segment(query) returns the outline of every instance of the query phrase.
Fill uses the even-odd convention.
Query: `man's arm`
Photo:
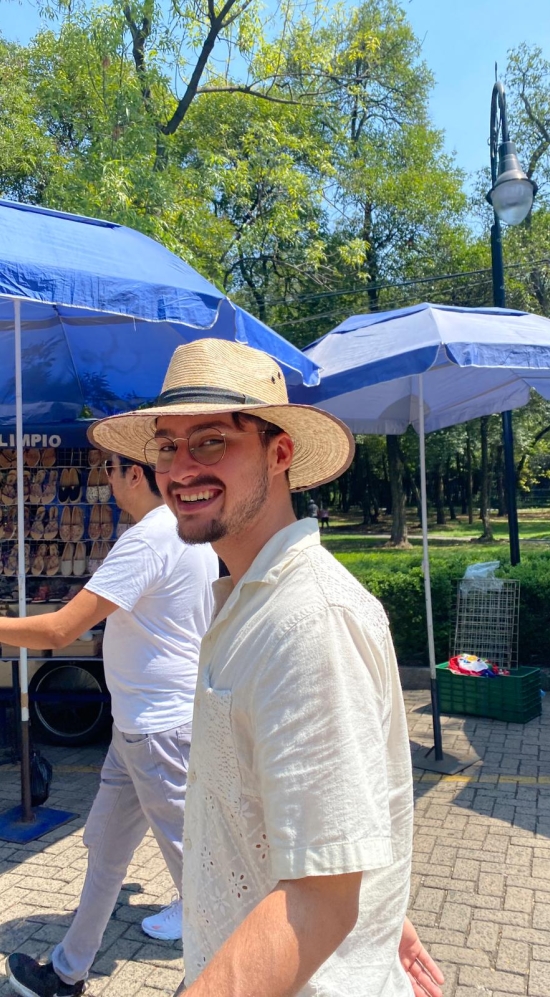
[[[198,978],[184,993],[193,997],[294,997],[317,970],[342,943],[356,923],[362,874],[358,872],[331,876],[320,876],[279,882],[273,891],[258,904],[227,940]]]
[[[55,612],[29,618],[15,619],[0,617],[0,641],[10,644],[31,649],[52,649],[63,648],[111,614],[119,607],[108,600],[83,588],[67,605]]]

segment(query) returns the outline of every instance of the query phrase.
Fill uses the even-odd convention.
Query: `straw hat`
[[[171,359],[161,392],[153,406],[103,419],[91,426],[87,434],[95,446],[144,463],[144,446],[155,433],[157,416],[217,414],[238,412],[249,413],[273,423],[288,433],[294,442],[295,452],[289,475],[291,490],[301,490],[318,486],[334,479],[344,472],[351,462],[354,452],[354,440],[348,428],[333,415],[309,405],[294,405],[289,403],[284,377],[277,363],[265,353],[235,342],[209,338],[197,340],[177,348]]]

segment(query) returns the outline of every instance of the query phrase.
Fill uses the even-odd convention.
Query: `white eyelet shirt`
[[[382,607],[320,544],[316,521],[299,521],[273,535],[235,588],[228,577],[214,584],[217,614],[202,643],[195,706],[184,828],[184,952],[186,985],[190,985],[233,931],[280,880],[363,871],[359,917],[355,928],[300,992],[300,997],[411,997],[412,988],[397,955],[408,898],[412,839],[412,775],[406,723],[396,661],[387,621]]]

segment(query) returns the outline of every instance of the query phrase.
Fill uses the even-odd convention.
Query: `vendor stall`
[[[99,456],[89,449],[85,435],[87,421],[115,411],[132,409],[157,397],[171,355],[178,345],[205,336],[232,339],[263,350],[278,360],[289,384],[317,384],[318,366],[258,320],[232,303],[225,295],[161,245],[139,233],[116,224],[0,200],[0,408],[1,594],[8,608],[22,616],[40,606],[54,609],[81,585],[102,560],[119,531],[127,526],[114,507]],[[60,723],[74,707],[74,687],[66,694],[54,685],[64,673],[55,657],[46,663],[32,659],[31,705],[37,716],[39,702],[57,707],[57,735],[61,733]],[[28,760],[29,688],[26,649],[19,656],[23,778],[23,809],[26,820],[31,818]],[[85,690],[80,701],[105,705],[104,687],[96,669],[98,654],[74,655]],[[97,640],[92,637],[86,650],[100,652]],[[71,736],[87,736],[84,729],[73,731]]]

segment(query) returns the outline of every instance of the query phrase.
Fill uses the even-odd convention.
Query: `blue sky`
[[[495,60],[504,73],[507,51],[523,41],[539,45],[550,58],[550,0],[531,0],[521,3],[516,0],[402,0],[404,8],[418,37],[423,40],[424,57],[437,78],[431,100],[431,113],[436,126],[445,130],[447,149],[456,151],[458,165],[470,173],[488,164],[488,138],[490,103]],[[4,37],[26,43],[40,25],[36,7],[28,0],[0,0],[0,25]],[[509,127],[513,136],[513,119]]]
[[[531,0],[523,3],[518,0],[411,0],[403,5],[416,35],[423,40],[424,58],[436,76],[436,86],[431,99],[431,113],[436,126],[445,130],[448,150],[456,150],[458,165],[470,172],[489,164],[488,141],[491,95],[496,61],[503,76],[509,50],[523,42],[539,45],[550,59],[550,0]],[[513,120],[509,120],[509,127],[513,138]]]

